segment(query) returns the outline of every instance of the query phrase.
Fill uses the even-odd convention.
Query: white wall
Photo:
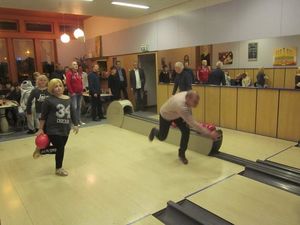
[[[299,52],[300,48],[300,35],[295,35],[297,36],[292,36],[276,38],[260,39],[246,41],[227,43],[217,44],[213,45],[213,55],[212,53],[213,59],[213,65],[215,65],[218,60],[218,53],[226,51],[233,51],[233,64],[229,65],[224,65],[224,68],[248,68],[269,67],[273,67],[273,54],[274,48],[291,47],[296,47]],[[257,61],[248,61],[248,43],[257,41],[258,45],[258,57]],[[298,52],[297,57],[297,64],[300,65],[300,55]]]
[[[66,44],[62,43],[59,39],[57,41],[56,39],[57,50],[58,62],[63,66],[70,66],[75,57],[81,57],[85,55],[85,43],[81,41],[77,40],[72,40],[68,43]]]
[[[253,39],[276,37],[296,34],[300,34],[298,13],[300,10],[300,0],[234,0],[225,3],[184,13],[133,27],[103,36],[103,52],[106,56],[121,54],[139,52],[141,44],[148,43],[150,51],[185,47],[199,45],[220,43]]]

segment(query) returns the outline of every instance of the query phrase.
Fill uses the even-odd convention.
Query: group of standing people
[[[110,70],[110,74],[108,78],[108,86],[110,91],[113,96],[113,100],[117,100],[121,99],[121,94],[123,94],[123,99],[128,99],[128,93],[127,91],[128,83],[125,69],[121,67],[121,62],[117,61],[115,66],[111,67]],[[131,91],[132,91],[135,98],[136,107],[136,111],[138,111],[144,109],[144,94],[146,81],[146,77],[143,69],[139,67],[137,62],[133,62],[133,69],[129,71],[129,75]]]
[[[238,86],[247,87],[254,86],[259,88],[263,88],[267,87],[268,76],[264,73],[264,68],[260,68],[256,76],[256,82],[252,83],[251,79],[246,72],[238,74],[235,78],[231,78],[229,74],[222,69],[223,65],[222,61],[218,61],[214,70],[207,64],[207,60],[202,60],[201,65],[198,69],[195,77],[192,70],[188,67],[188,63],[182,64],[184,63],[176,62],[174,70],[174,75],[170,76],[167,65],[164,65],[161,72],[159,76],[159,83],[167,83],[174,82],[174,88],[173,93],[177,92],[177,87],[180,90],[190,90],[193,83],[207,84],[209,85]],[[300,86],[299,81],[299,75],[295,77],[296,88],[298,87],[297,84]]]

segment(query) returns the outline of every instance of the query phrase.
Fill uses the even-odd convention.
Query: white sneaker
[[[59,176],[68,176],[68,172],[62,168],[58,169],[56,169],[56,175]]]
[[[36,159],[40,157],[41,156],[40,151],[37,147],[33,153],[33,158]]]
[[[85,123],[81,121],[80,120],[79,125],[85,125],[87,123]]]

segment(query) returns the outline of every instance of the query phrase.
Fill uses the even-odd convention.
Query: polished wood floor
[[[239,175],[236,175],[232,177],[190,197],[189,200],[234,224],[245,225],[263,224],[264,225],[300,225],[300,216],[299,212],[300,206],[300,197],[290,193],[244,177]]]
[[[117,224],[124,225],[164,208],[169,200],[178,201],[198,190],[240,172],[244,169],[237,165],[189,151],[187,155],[191,163],[187,166],[182,165],[177,158],[177,146],[159,142],[148,143],[147,137],[108,125],[101,125],[81,129],[77,136],[71,134],[66,150],[64,166],[69,172],[69,177],[58,177],[54,175],[54,161],[53,156],[46,156],[36,160],[31,159],[34,146],[34,137],[0,143],[0,216],[2,225],[84,225],[102,224],[106,225]]]

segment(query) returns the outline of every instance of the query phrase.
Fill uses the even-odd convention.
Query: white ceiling
[[[7,8],[21,9],[32,10],[45,11],[65,13],[85,15],[94,16],[104,16],[124,18],[131,18],[143,16],[152,13],[178,5],[186,3],[191,2],[191,0],[119,0],[117,1],[128,2],[138,4],[142,4],[150,6],[150,8],[146,10],[125,7],[112,5],[111,2],[113,0],[95,0],[91,2],[82,0],[0,0],[0,7]]]

